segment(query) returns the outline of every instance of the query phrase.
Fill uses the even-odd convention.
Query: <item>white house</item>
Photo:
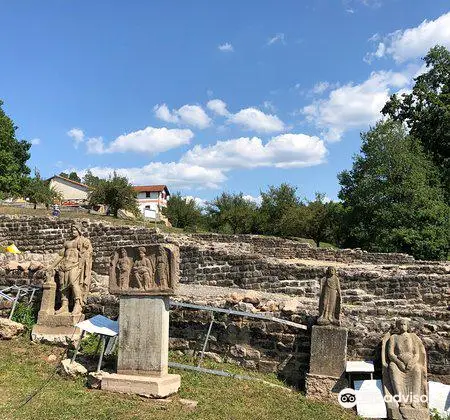
[[[166,218],[162,213],[162,209],[167,206],[167,201],[170,193],[166,185],[153,185],[149,186],[134,186],[134,188],[137,193],[137,199],[139,208],[144,217],[150,219],[158,221],[160,220],[166,222]]]
[[[89,188],[88,186],[82,183],[63,177],[59,175],[55,175],[47,180],[50,186],[60,193],[63,197],[63,203],[68,202],[79,203],[87,201]]]

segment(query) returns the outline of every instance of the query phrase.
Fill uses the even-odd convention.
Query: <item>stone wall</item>
[[[180,244],[182,289],[188,287],[207,288],[211,286],[228,288],[228,297],[200,296],[192,294],[179,297],[196,303],[269,314],[311,326],[317,316],[318,294],[327,264],[335,265],[340,278],[343,296],[343,321],[349,329],[348,356],[352,359],[377,359],[381,338],[396,317],[403,316],[410,318],[413,327],[423,341],[428,353],[430,374],[447,375],[445,381],[450,382],[450,333],[448,304],[450,299],[450,265],[446,263],[415,261],[412,257],[402,254],[374,254],[356,250],[326,250],[314,248],[307,244],[275,238],[246,235],[217,235],[213,234],[169,235],[140,227],[116,226],[85,221],[83,226],[93,243],[95,276],[87,308],[88,314],[103,313],[109,317],[117,316],[117,299],[107,293],[106,276],[108,270],[110,253],[119,246],[169,241]],[[299,331],[276,323],[220,315],[212,330],[213,338],[208,349],[209,357],[219,357],[240,363],[250,368],[277,371],[292,382],[302,382],[309,363],[309,331]],[[71,221],[45,218],[13,217],[0,216],[0,243],[14,242],[19,249],[42,253],[59,251],[69,234]],[[171,326],[171,345],[173,349],[191,352],[198,350],[209,323],[209,316],[203,312],[183,309],[173,311]],[[0,270],[0,284],[37,281],[31,272]],[[270,298],[259,299],[229,297],[239,289],[246,289],[242,293],[273,293]]]

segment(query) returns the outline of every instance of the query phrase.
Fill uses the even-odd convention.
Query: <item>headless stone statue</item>
[[[408,331],[408,321],[404,319],[399,319],[396,323],[396,327],[393,333],[388,333],[383,337],[382,346],[383,381],[384,392],[387,397],[387,407],[390,418],[402,420],[411,419],[418,420],[425,419],[429,419],[427,407],[427,383],[426,376],[427,372],[426,361],[426,353],[423,344],[417,335]]]
[[[319,325],[340,325],[341,292],[339,279],[336,273],[336,269],[331,266],[327,268],[326,277],[322,283],[321,292],[319,303],[319,317],[317,323]]]

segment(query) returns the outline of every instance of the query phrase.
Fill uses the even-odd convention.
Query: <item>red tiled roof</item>
[[[134,190],[140,192],[160,192],[164,190],[167,190],[168,193],[168,189],[166,185],[152,185],[150,186],[133,186]]]

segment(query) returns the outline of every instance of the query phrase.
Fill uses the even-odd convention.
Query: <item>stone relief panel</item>
[[[172,244],[156,244],[154,245],[124,247],[118,248],[111,257],[110,262],[109,285],[110,293],[114,294],[139,295],[170,295],[175,293],[179,278],[179,251],[178,247]]]

